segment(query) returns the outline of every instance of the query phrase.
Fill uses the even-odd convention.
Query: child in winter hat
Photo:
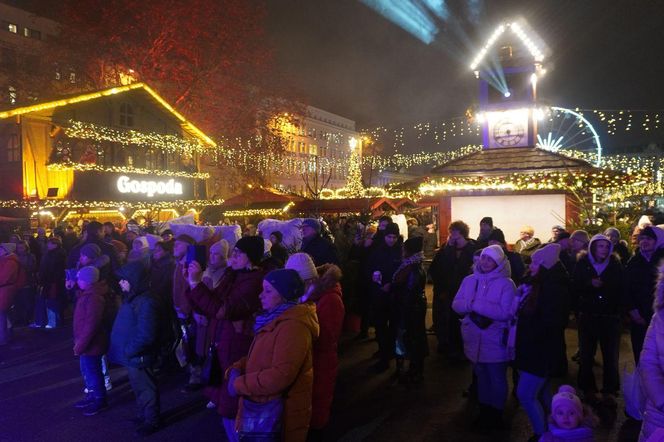
[[[576,442],[591,442],[594,440],[593,435],[593,428],[596,424],[597,419],[589,408],[583,406],[574,388],[568,385],[562,385],[559,389],[557,394],[553,397],[549,422],[549,431],[540,437],[540,442],[555,442],[572,440]]]

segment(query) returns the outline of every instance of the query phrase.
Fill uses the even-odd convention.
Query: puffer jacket
[[[511,308],[516,291],[514,283],[510,278],[510,270],[509,261],[505,258],[491,273],[483,273],[476,267],[473,274],[466,277],[462,282],[461,286],[454,299],[452,307],[457,314],[464,316],[461,326],[461,331],[464,344],[464,352],[467,358],[474,363],[491,363],[504,362],[510,359],[507,352],[506,340],[509,326],[509,321],[512,317]],[[468,317],[472,311],[494,320],[487,328],[481,329]]]
[[[106,300],[109,290],[105,281],[99,281],[85,290],[79,290],[77,294],[77,300],[74,312],[73,319],[74,355],[83,355],[96,356],[105,354],[107,352],[109,343],[109,335],[104,323],[105,319]]]
[[[317,268],[319,279],[314,282],[315,288],[308,300],[316,303],[316,312],[320,328],[320,335],[313,345],[313,387],[311,428],[318,429],[325,427],[329,420],[334,394],[334,388],[338,371],[338,345],[342,331],[345,312],[342,296],[342,289],[340,284],[342,273],[338,266],[331,264]]]
[[[287,442],[302,442],[306,440],[311,418],[313,376],[312,357],[313,341],[319,337],[319,326],[315,311],[315,307],[311,302],[294,306],[258,330],[248,356],[233,365],[243,373],[236,378],[233,385],[237,393],[242,397],[238,414],[239,421],[242,415],[242,403],[245,397],[256,402],[265,402],[283,396],[285,400],[283,420],[283,440]]]
[[[617,316],[623,312],[625,305],[623,283],[623,268],[618,257],[612,253],[608,259],[608,263],[603,271],[598,275],[593,257],[589,252],[582,251],[579,255],[572,277],[571,286],[571,297],[575,311],[584,314],[594,315]],[[602,287],[592,286],[592,280],[598,277],[602,280]],[[596,240],[601,235],[595,235],[591,241]]]
[[[259,296],[262,290],[263,272],[257,269],[249,270],[234,270],[228,267],[216,288],[211,291],[205,284],[200,283],[192,289],[186,291],[186,296],[196,312],[203,314],[209,319],[208,331],[215,336],[209,336],[209,340],[215,342],[218,359],[222,372],[227,370],[234,362],[248,354],[253,337],[252,327],[254,314],[260,310],[260,303]],[[225,379],[216,394],[215,401],[219,415],[228,418],[233,418],[237,415],[238,399],[229,395]]]
[[[664,317],[661,310],[654,315],[647,331],[639,363],[639,372],[642,388],[646,398],[646,408],[643,417],[643,422],[641,434],[639,441],[644,442],[659,428],[664,427]]]
[[[21,277],[21,266],[18,258],[14,253],[0,257],[0,311],[8,311],[11,306],[12,306],[16,292],[23,284],[24,278]]]

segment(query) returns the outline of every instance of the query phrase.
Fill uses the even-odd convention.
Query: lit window
[[[72,71],[71,71],[69,75],[69,79],[70,83],[75,83],[76,81],[76,73]]]
[[[12,86],[9,86],[8,88],[9,96],[9,100],[10,104],[15,104],[17,100],[17,93],[16,89]]]
[[[30,29],[28,28],[23,28],[23,33],[24,37],[30,37]]]
[[[133,108],[130,104],[126,103],[122,103],[120,107],[120,119],[119,123],[121,126],[134,127],[134,113]]]
[[[20,162],[20,150],[18,136],[17,134],[11,134],[7,141],[7,162]]]
[[[16,24],[8,23],[8,31],[16,34],[18,30],[17,26]]]

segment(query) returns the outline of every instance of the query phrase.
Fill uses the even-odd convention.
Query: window
[[[146,153],[146,158],[145,167],[148,169],[154,170],[158,169],[158,162],[157,153],[153,150],[148,150]]]
[[[11,32],[16,34],[18,30],[17,26],[16,24],[8,23],[7,24],[8,28],[7,28],[9,32]]]
[[[20,162],[20,152],[18,136],[17,134],[11,134],[7,141],[7,162]]]
[[[26,37],[30,37],[30,29],[26,27],[27,28],[23,28],[23,36]]]
[[[9,86],[8,89],[8,93],[9,103],[11,104],[15,104],[17,100],[17,93],[16,89],[12,86]]]
[[[69,80],[71,84],[76,83],[76,73],[74,71],[70,71],[69,76]]]
[[[16,53],[13,49],[7,48],[0,48],[0,67],[1,67],[7,70],[12,70],[16,69],[17,62]]]
[[[30,37],[34,39],[41,40],[41,33],[40,31],[32,30],[30,32]]]
[[[134,113],[133,108],[130,104],[126,103],[122,103],[120,107],[120,119],[119,123],[121,126],[134,127]]]

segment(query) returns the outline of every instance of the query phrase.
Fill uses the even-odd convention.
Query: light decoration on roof
[[[482,62],[486,56],[488,52],[493,46],[500,36],[509,29],[516,35],[517,35],[536,62],[541,63],[544,59],[544,52],[526,32],[523,26],[517,22],[510,22],[500,24],[491,35],[484,46],[480,50],[474,58],[470,66],[471,71],[476,71],[478,67]]]
[[[210,174],[203,172],[193,172],[175,171],[156,169],[137,168],[129,166],[106,166],[95,164],[66,162],[64,163],[54,163],[47,165],[47,170],[58,171],[66,171],[70,170],[79,171],[92,171],[106,173],[118,173],[141,174],[157,176],[169,176],[185,178],[202,179],[210,178]]]
[[[162,201],[135,201],[131,202],[125,201],[87,201],[65,200],[0,200],[0,208],[29,209],[33,211],[42,211],[48,209],[107,209],[112,208],[143,209],[157,209],[180,208],[198,207],[217,206],[223,204],[224,199],[216,199],[214,200],[184,200]]]

